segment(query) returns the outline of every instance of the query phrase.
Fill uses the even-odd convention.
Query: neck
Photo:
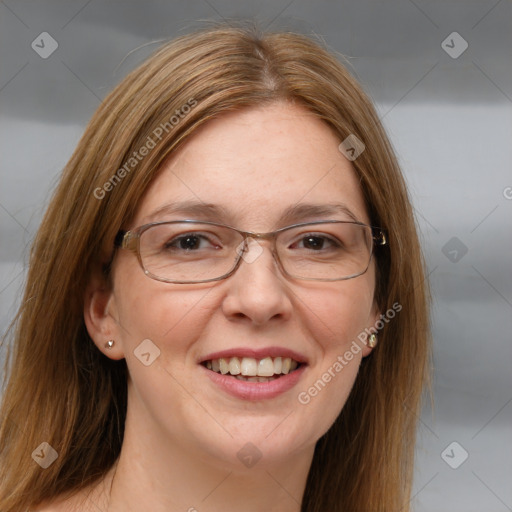
[[[269,461],[267,457],[263,457],[251,467],[246,467],[234,456],[232,464],[220,461],[198,449],[169,439],[164,433],[149,429],[135,419],[142,415],[131,414],[128,406],[123,446],[117,463],[100,485],[101,489],[89,495],[94,507],[90,510],[104,510],[108,512],[139,512],[146,509],[155,512],[233,512],[242,510],[246,512],[300,512],[302,498],[315,447],[291,455],[287,460]]]

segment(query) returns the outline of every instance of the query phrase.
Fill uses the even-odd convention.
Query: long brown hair
[[[298,102],[329,125],[341,141],[353,133],[367,148],[352,162],[361,184],[372,224],[386,229],[388,244],[376,254],[377,270],[376,299],[382,313],[398,302],[403,310],[379,332],[379,344],[362,364],[350,397],[331,429],[317,443],[302,503],[302,511],[409,511],[416,427],[422,391],[428,372],[430,347],[427,288],[422,257],[407,190],[395,156],[374,107],[353,77],[332,53],[308,37],[287,32],[262,34],[251,27],[221,25],[183,36],[163,46],[110,93],[94,115],[63,173],[33,244],[24,298],[13,329],[12,353],[6,363],[0,430],[0,511],[18,512],[66,493],[71,494],[101,478],[114,465],[122,446],[127,399],[125,362],[107,359],[90,340],[83,319],[84,291],[91,275],[109,260],[117,231],[132,218],[141,198],[166,158],[186,141],[205,122],[224,113],[278,101]],[[57,450],[58,458],[45,470],[35,463],[30,454],[44,441]],[[156,143],[144,158],[127,165],[134,152],[148,143],[148,136]],[[155,130],[161,126],[161,138],[156,141]]]

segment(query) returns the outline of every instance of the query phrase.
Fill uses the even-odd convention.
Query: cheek
[[[118,267],[117,280],[115,284],[115,306],[119,328],[119,335],[123,345],[125,358],[129,369],[138,371],[140,363],[134,356],[144,340],[149,340],[156,346],[155,351],[158,355],[158,365],[167,368],[172,372],[178,371],[185,360],[191,357],[191,348],[197,340],[201,338],[208,326],[210,318],[215,311],[214,305],[215,299],[211,284],[191,287],[186,285],[171,285],[148,278],[141,272],[139,267],[131,268],[133,262],[125,261]]]
[[[296,394],[301,413],[301,424],[304,429],[314,432],[317,439],[330,428],[340,413],[347,400],[357,375],[362,357],[361,343],[356,337],[367,327],[373,300],[373,284],[370,276],[365,280],[354,280],[342,282],[331,288],[325,287],[316,293],[310,292],[307,297],[303,297],[304,318],[308,323],[307,328],[314,340],[317,355],[311,367],[307,378]]]
[[[344,281],[332,286],[309,290],[307,294],[302,294],[300,303],[302,321],[307,323],[307,329],[313,335],[316,342],[324,355],[342,350],[354,340],[367,327],[373,302],[373,287],[371,279],[360,280],[356,279]]]
[[[157,283],[155,287],[151,282],[149,286],[142,286],[137,289],[131,287],[119,302],[119,319],[125,329],[123,335],[130,345],[140,339],[150,338],[159,346],[169,348],[168,344],[172,344],[173,349],[178,349],[201,332],[208,317],[203,303],[207,294],[207,290],[196,290],[184,292],[164,288]]]
[[[205,413],[200,401],[192,400],[190,394],[191,384],[187,379],[185,368],[191,356],[191,348],[204,332],[212,313],[212,295],[207,288],[185,289],[172,288],[143,276],[148,283],[141,280],[120,284],[117,288],[117,308],[122,325],[121,334],[126,361],[130,378],[131,414],[140,419],[149,415],[155,423],[162,425],[182,443],[190,442],[183,427],[184,421],[189,427],[195,418],[204,418]],[[142,356],[146,353],[150,354],[146,365]]]

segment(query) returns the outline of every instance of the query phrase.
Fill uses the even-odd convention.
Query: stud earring
[[[115,342],[114,340],[110,340],[105,343],[105,348],[108,349],[112,348],[114,346]]]
[[[376,335],[372,333],[369,337],[368,340],[368,346],[373,349],[376,346],[377,342],[377,337]]]

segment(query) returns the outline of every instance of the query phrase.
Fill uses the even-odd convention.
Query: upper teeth
[[[287,374],[297,368],[298,362],[290,358],[277,357],[273,358],[269,357],[259,360],[253,358],[247,357],[240,358],[236,357],[230,358],[222,358],[211,360],[206,362],[206,368],[222,374],[230,373],[232,375],[271,377],[275,374]]]

